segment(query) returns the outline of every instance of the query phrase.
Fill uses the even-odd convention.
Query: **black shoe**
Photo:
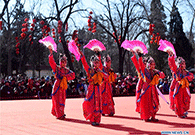
[[[91,123],[92,126],[96,126],[96,123],[94,122]]]
[[[94,123],[98,126],[100,124],[96,122]]]
[[[146,122],[150,122],[152,120],[148,119],[143,120]]]
[[[114,114],[112,113],[110,114],[108,115],[110,116],[114,116]]]
[[[159,120],[154,118],[155,119],[151,119],[151,121],[156,122],[160,121]]]

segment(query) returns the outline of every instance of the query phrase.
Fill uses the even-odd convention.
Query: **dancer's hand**
[[[133,55],[135,55],[135,51],[131,49],[130,50]]]
[[[82,51],[81,50],[80,48],[79,51],[82,57],[84,55]]]
[[[173,53],[171,50],[167,50],[167,54],[168,53],[170,57],[171,55],[172,57]]]
[[[51,56],[53,52],[53,51],[50,47],[49,49],[50,53]]]

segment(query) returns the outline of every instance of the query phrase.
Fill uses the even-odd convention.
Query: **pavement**
[[[137,135],[150,135],[173,134],[184,134],[195,135],[195,94],[192,94],[190,111],[187,118],[183,119],[176,117],[175,113],[170,109],[166,102],[159,97],[160,101],[161,107],[156,116],[160,120],[157,122],[145,122],[141,120],[139,114],[135,112],[135,96],[121,97],[114,97],[115,105],[115,110],[116,114],[112,117],[106,116],[102,117],[101,122],[99,126],[91,126],[90,122],[85,120],[83,116],[82,108],[83,98],[75,98],[67,99],[65,108],[66,116],[66,120],[59,120],[51,115],[51,99],[33,100],[6,100],[0,101],[0,135],[65,135],[130,135],[128,134]],[[168,94],[164,96],[168,101]]]

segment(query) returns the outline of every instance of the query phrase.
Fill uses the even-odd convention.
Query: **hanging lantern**
[[[2,21],[0,21],[0,30],[4,29],[2,27]]]
[[[88,13],[93,14],[93,12],[91,11]]]
[[[29,19],[27,18],[26,17],[24,21],[27,22],[28,22]]]
[[[66,23],[66,31],[68,31],[68,23]]]
[[[30,24],[32,25],[30,26],[35,27],[35,24],[33,23]]]
[[[40,21],[40,24],[43,25],[45,23],[42,19],[42,21]]]
[[[31,27],[30,30],[33,31],[34,31],[34,28]]]
[[[36,19],[33,19],[33,23],[36,23]]]

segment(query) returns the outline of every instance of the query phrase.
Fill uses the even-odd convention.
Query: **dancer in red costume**
[[[156,87],[157,83],[158,85],[159,78],[163,78],[165,77],[164,73],[159,71],[155,69],[155,62],[153,58],[151,57],[149,58],[147,62],[147,66],[145,67],[142,60],[142,54],[138,52],[139,58],[139,64],[141,68],[141,72],[143,73],[144,77],[144,82],[142,87],[140,96],[138,100],[139,103],[140,101],[140,109],[141,107],[140,113],[141,119],[145,120],[146,122],[150,121],[154,121],[155,122],[159,120],[154,117],[159,109],[159,100],[158,93]]]
[[[173,109],[178,117],[183,118],[187,117],[187,111],[189,110],[190,106],[190,99],[191,97],[189,87],[189,81],[192,81],[194,78],[193,74],[187,71],[186,68],[185,60],[181,57],[178,57],[176,61],[176,63],[172,52],[170,51],[168,51],[169,56],[168,60],[171,71],[174,73],[175,77],[173,80],[174,80],[174,84],[172,87],[174,88],[174,92],[173,97],[171,97],[173,100],[172,105],[173,103]]]
[[[144,81],[143,75],[141,71],[141,68],[137,60],[135,52],[132,50],[131,51],[133,55],[131,58],[132,61],[136,69],[138,76],[138,81],[136,87],[136,107],[135,111],[139,113],[140,113],[141,108],[140,107],[140,102],[138,102],[139,97],[141,93],[141,91]],[[146,65],[146,58],[143,57],[143,63],[145,67]]]
[[[64,119],[66,115],[64,113],[65,104],[66,96],[66,90],[68,86],[67,83],[68,80],[73,80],[75,77],[75,73],[70,70],[67,68],[66,67],[67,61],[66,56],[61,56],[60,61],[60,66],[56,65],[56,64],[53,57],[53,50],[51,49],[50,48],[49,63],[52,69],[55,74],[56,80],[53,87],[52,94],[52,109],[51,113],[59,119]]]
[[[84,99],[83,106],[83,114],[86,119],[86,120],[90,120],[92,126],[100,125],[99,124],[101,120],[102,106],[102,98],[101,94],[102,86],[103,79],[106,79],[108,75],[103,72],[102,71],[100,68],[100,61],[98,57],[99,56],[93,55],[90,60],[91,66],[90,68],[88,64],[86,61],[85,57],[81,51],[80,49],[81,59],[82,63],[85,70],[86,71],[89,83],[88,89],[85,100]]]
[[[114,83],[117,76],[114,72],[112,68],[111,67],[111,59],[108,54],[104,59],[104,63],[103,72],[104,72],[109,75],[109,78],[105,80],[104,79],[102,90],[102,115],[105,116],[105,114],[108,114],[109,116],[113,116],[115,113],[114,103],[112,89],[112,83]]]

